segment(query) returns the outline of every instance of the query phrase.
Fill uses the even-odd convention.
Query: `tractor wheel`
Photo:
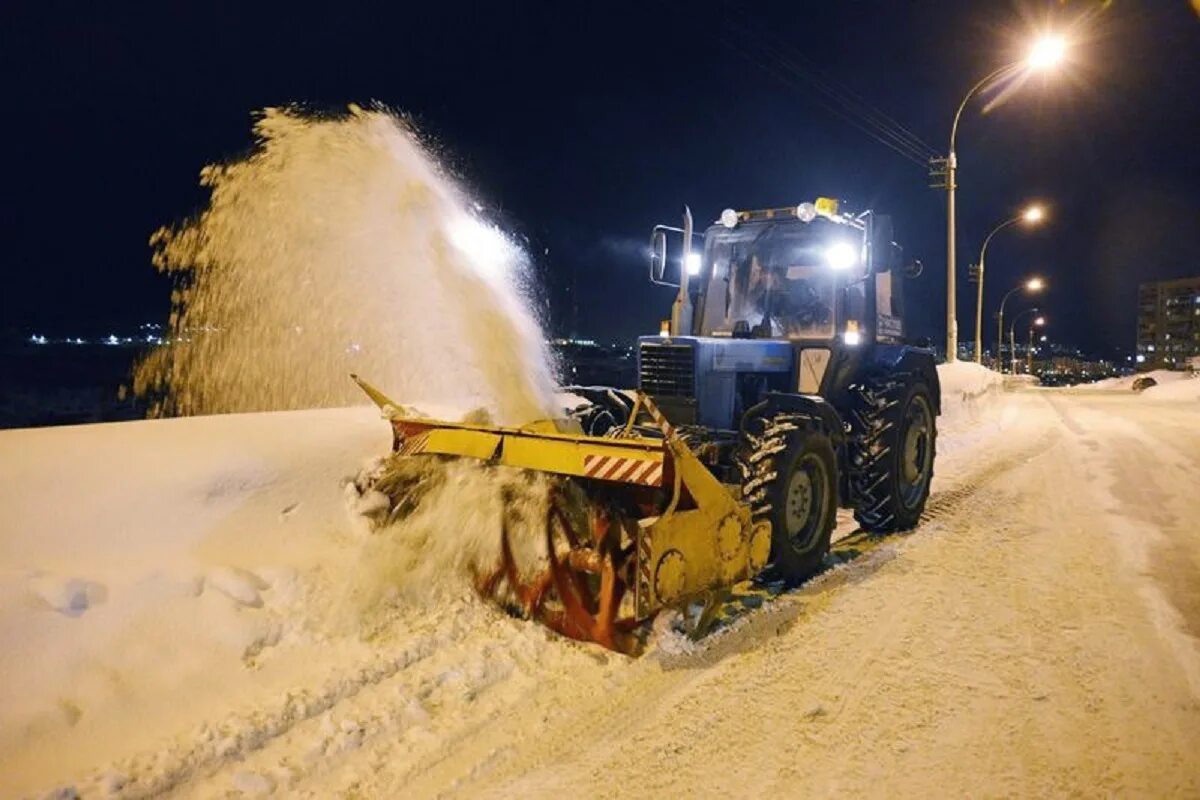
[[[918,523],[929,494],[936,450],[936,420],[929,390],[924,382],[909,374],[889,376],[865,382],[856,387],[856,406],[851,416],[852,436],[849,445],[849,466],[852,489],[857,501],[855,518],[866,531],[887,532],[909,530]]]
[[[837,462],[829,435],[815,420],[803,414],[784,413],[748,420],[738,458],[744,498],[750,505],[754,517],[767,519],[773,528],[769,572],[790,585],[799,584],[819,571],[829,548],[837,510]]]

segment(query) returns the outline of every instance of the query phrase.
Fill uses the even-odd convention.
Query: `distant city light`
[[[35,334],[30,336],[30,342],[34,344],[40,345],[44,345],[48,342],[44,335]]]

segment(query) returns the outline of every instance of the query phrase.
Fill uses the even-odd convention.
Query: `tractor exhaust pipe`
[[[672,336],[690,335],[692,331],[692,323],[693,309],[690,298],[688,265],[690,260],[693,229],[693,218],[689,207],[685,205],[683,211],[683,243],[680,270],[679,290],[672,307],[671,326],[671,332]]]

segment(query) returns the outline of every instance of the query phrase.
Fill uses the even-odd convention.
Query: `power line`
[[[899,155],[922,167],[928,167],[928,158],[923,152],[916,150],[894,138],[880,132],[874,127],[819,97],[817,102],[833,114]],[[799,90],[804,88],[794,77],[777,65],[761,61],[732,41],[722,39],[722,43],[729,47],[748,61],[792,88]]]
[[[794,89],[810,88],[818,92],[818,103],[843,120],[903,157],[923,167],[927,166],[930,160],[939,156],[939,152],[910,130],[885,113],[874,107],[851,90],[823,74],[799,55],[789,54],[780,46],[767,41],[773,37],[765,36],[743,24],[735,22],[725,27],[736,31],[743,37],[750,40],[770,61],[759,60],[743,45],[725,36],[720,37],[720,42],[748,61]]]
[[[798,77],[808,82],[840,105],[844,106],[852,113],[858,114],[869,124],[916,151],[929,156],[938,156],[938,151],[926,143],[904,126],[845,87],[822,75],[814,69],[797,62],[795,56],[789,58],[786,54],[776,50],[776,58]]]

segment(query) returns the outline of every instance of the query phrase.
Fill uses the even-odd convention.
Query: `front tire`
[[[815,420],[802,414],[783,413],[748,421],[739,462],[743,480],[743,496],[750,504],[754,517],[767,519],[773,527],[769,572],[791,585],[799,584],[820,571],[829,548],[837,510],[837,463],[830,437]]]

